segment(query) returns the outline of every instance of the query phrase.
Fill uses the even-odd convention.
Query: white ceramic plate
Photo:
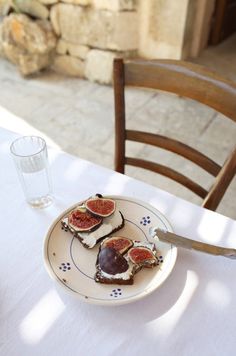
[[[152,292],[164,282],[174,267],[177,255],[177,249],[175,246],[154,240],[149,234],[149,227],[158,227],[172,231],[172,228],[167,220],[160,212],[150,205],[144,202],[131,198],[123,196],[109,196],[109,198],[114,199],[117,207],[122,213],[125,219],[125,224],[123,228],[115,234],[137,240],[155,242],[158,251],[159,265],[152,269],[143,269],[134,276],[134,285],[108,285],[96,283],[93,278],[95,273],[95,266],[98,250],[98,246],[92,249],[86,249],[72,234],[61,229],[61,219],[79,204],[73,206],[61,214],[51,226],[44,241],[44,259],[46,268],[50,276],[59,283],[61,287],[70,292],[74,295],[87,302],[103,305],[117,305],[124,304],[135,301],[144,297]]]

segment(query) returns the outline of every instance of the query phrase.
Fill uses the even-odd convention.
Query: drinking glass
[[[24,136],[17,139],[11,144],[10,149],[12,155],[15,163],[21,185],[25,195],[26,200],[32,207],[39,208],[43,208],[49,206],[52,202],[52,187],[50,174],[49,172],[48,155],[46,142],[43,138],[35,136]]]

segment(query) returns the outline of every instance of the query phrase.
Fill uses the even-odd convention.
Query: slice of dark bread
[[[100,242],[107,237],[121,229],[124,225],[124,218],[122,214],[119,210],[116,210],[113,214],[108,217],[104,218],[103,219],[102,224],[95,229],[91,231],[87,232],[76,231],[74,227],[70,226],[68,222],[68,216],[65,217],[61,222],[62,228],[66,231],[70,231],[75,237],[79,239],[83,246],[90,249],[97,245]]]
[[[118,248],[112,247],[112,243],[109,247],[108,240],[114,240],[114,236],[106,239],[101,243],[98,254],[96,262],[96,272],[94,278],[96,282],[101,283],[107,284],[130,285],[134,284],[134,275],[139,272],[143,268],[152,268],[158,265],[157,251],[154,243],[146,242],[134,241],[130,240],[130,246],[124,253],[120,253]],[[139,260],[136,253],[140,253]],[[133,260],[134,256],[136,256],[136,261]],[[133,249],[134,255],[131,254]]]
[[[133,277],[135,272],[134,265],[127,260],[120,252],[111,247],[101,247],[100,245],[99,251],[96,262],[96,273],[94,278],[96,282],[107,284],[126,284],[128,285],[133,284]]]
[[[133,285],[134,281],[134,275],[132,275],[128,278],[130,279],[121,279],[123,278],[117,279],[119,278],[113,279],[104,277],[98,270],[95,275],[95,281],[99,283],[105,284],[109,284],[126,285]]]

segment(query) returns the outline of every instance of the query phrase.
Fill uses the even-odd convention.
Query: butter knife
[[[158,238],[161,241],[169,243],[183,248],[196,250],[202,252],[217,256],[222,256],[233,259],[236,259],[236,249],[232,248],[227,248],[201,242],[184,237],[177,235],[166,230],[151,227],[149,230],[150,235],[154,238]]]

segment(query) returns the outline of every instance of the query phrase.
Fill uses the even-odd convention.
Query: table
[[[236,222],[222,215],[204,209],[151,186],[54,149],[49,150],[54,186],[55,201],[52,206],[43,210],[34,210],[25,203],[12,160],[9,155],[9,145],[18,135],[0,128],[0,160],[1,164],[0,179],[1,245],[0,262],[1,270],[0,295],[1,300],[0,345],[0,354],[5,356],[50,355],[100,355],[104,356],[127,355],[234,355],[236,346],[236,288],[235,275],[236,261],[186,250],[179,249],[176,264],[172,273],[161,287],[145,298],[134,303],[115,307],[106,307],[87,304],[68,295],[50,279],[44,267],[42,254],[43,240],[50,225],[59,214],[71,205],[95,193],[124,195],[144,200],[160,210],[170,221],[176,233],[198,240],[236,248]]]

